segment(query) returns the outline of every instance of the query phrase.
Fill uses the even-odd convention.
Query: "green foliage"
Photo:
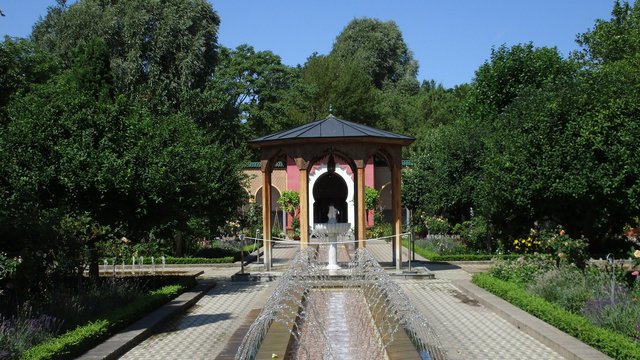
[[[439,216],[431,216],[421,213],[418,215],[423,227],[425,228],[428,234],[448,234],[451,227],[447,219],[443,217]]]
[[[567,234],[565,230],[561,229],[556,232],[542,232],[541,237],[544,242],[543,244],[548,250],[552,254],[561,262],[570,264],[574,264],[583,269],[588,258],[587,248],[588,246],[588,240],[583,238],[577,239],[573,239]]]
[[[3,40],[0,44],[0,119],[5,120],[5,116],[3,108],[7,105],[11,96],[28,90],[31,84],[44,82],[58,72],[58,67],[51,55],[37,47],[26,39],[12,38],[5,36]]]
[[[631,5],[626,1],[615,0],[611,14],[612,18],[609,20],[596,20],[595,26],[585,33],[578,36],[577,41],[583,48],[582,52],[575,55],[588,64],[598,65],[636,57],[640,48],[640,34],[638,31],[640,24],[640,6],[634,1]]]
[[[374,112],[378,97],[378,93],[367,73],[364,63],[359,58],[352,58],[341,60],[333,56],[312,55],[301,70],[300,79],[306,91],[302,92],[304,110],[301,109],[306,119],[302,118],[300,122],[327,117],[329,111],[337,116],[367,125],[374,125],[378,115]]]
[[[228,263],[232,263],[236,260],[236,256],[224,256],[226,257],[212,258],[188,257],[165,257],[165,264],[213,264]]]
[[[299,193],[295,191],[283,191],[279,199],[278,200],[278,204],[281,209],[291,215],[295,217],[295,215],[299,211],[300,199]]]
[[[250,45],[240,45],[235,49],[221,48],[219,52],[219,63],[214,74],[213,81],[208,87],[209,91],[227,96],[228,109],[222,115],[226,118],[237,118],[238,124],[243,123],[248,127],[246,136],[261,136],[298,125],[295,118],[290,116],[291,89],[295,87],[297,83],[296,71],[282,64],[280,57],[269,51],[255,51]],[[218,120],[214,117],[209,119],[195,120],[204,123]]]
[[[367,70],[368,75],[377,88],[382,88],[385,83],[397,83],[404,79],[410,79],[414,81],[417,73],[418,66],[406,44],[396,23],[392,21],[383,22],[377,19],[362,18],[352,20],[337,37],[330,56],[336,57],[340,62],[349,61],[354,58],[363,62],[363,68]]]
[[[417,254],[422,256],[430,261],[437,262],[462,261],[489,261],[498,259],[513,259],[517,258],[517,255],[506,255],[484,254],[447,254],[441,255],[435,250],[420,246],[419,242],[416,242],[415,250]],[[409,240],[403,240],[403,247],[409,248]]]
[[[159,289],[151,291],[148,295],[137,299],[97,320],[68,332],[60,336],[33,347],[23,354],[22,359],[29,359],[74,358],[103,341],[109,336],[120,329],[143,316],[153,309],[165,303],[178,295],[189,287],[195,285],[195,280],[190,277],[191,281],[176,285],[169,285]]]
[[[378,204],[379,200],[379,192],[374,188],[366,186],[365,189],[365,209],[369,210],[373,210],[377,209]]]
[[[415,240],[415,244],[424,250],[431,251],[440,256],[447,255],[464,255],[473,253],[468,247],[464,245],[460,239],[449,235],[429,235],[426,239],[418,238]]]
[[[490,225],[484,217],[480,216],[475,216],[470,219],[455,225],[452,230],[453,233],[461,236],[467,246],[472,249],[482,249],[491,251],[494,245],[491,238],[492,231],[491,230]]]
[[[530,255],[528,256],[521,256],[516,259],[509,259],[496,261],[493,266],[489,269],[489,274],[494,277],[501,280],[510,282],[524,288],[540,275],[547,272],[555,267],[555,260],[546,255]]]
[[[219,18],[212,8],[211,4],[203,0],[150,2],[144,0],[107,2],[96,0],[82,0],[67,6],[61,5],[50,7],[46,16],[34,26],[32,38],[35,43],[54,55],[65,65],[71,64],[74,50],[81,43],[88,43],[94,36],[103,39],[109,50],[109,63],[113,73],[115,89],[120,93],[124,93],[155,108],[175,111],[175,107],[190,91],[203,88],[216,63],[215,53]]]
[[[586,301],[593,297],[593,290],[589,290],[597,286],[581,271],[578,268],[570,266],[564,266],[560,268],[555,268],[541,274],[527,286],[527,291],[576,314],[580,313]]]
[[[472,279],[473,283],[499,296],[533,315],[610,356],[617,359],[640,359],[640,344],[619,333],[593,325],[582,316],[574,314],[525,291],[522,287],[496,278],[488,274],[479,273],[474,275]]]

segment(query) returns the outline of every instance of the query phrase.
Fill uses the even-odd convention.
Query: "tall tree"
[[[244,193],[241,186],[240,161],[236,150],[216,143],[190,119],[180,114],[158,116],[121,95],[114,95],[109,91],[113,86],[106,45],[101,39],[95,38],[90,42],[79,46],[69,69],[23,96],[13,99],[8,106],[9,121],[2,126],[0,141],[0,161],[5,164],[0,172],[0,237],[3,249],[40,249],[46,252],[51,251],[52,229],[61,230],[59,244],[72,243],[86,233],[75,225],[110,230],[106,233],[125,235],[135,240],[147,239],[155,235],[161,238],[171,236],[176,230],[185,229],[192,218],[206,219],[211,229],[221,225],[237,208]]]
[[[14,94],[28,91],[31,85],[45,82],[47,80],[58,72],[58,67],[52,56],[37,47],[32,43],[25,39],[5,37],[0,44],[0,114],[2,114],[4,108]],[[0,119],[4,119],[5,115],[0,115]]]
[[[217,31],[219,20],[210,3],[204,0],[164,0],[158,1],[132,0],[122,1],[82,0],[67,6],[65,1],[50,9],[45,17],[35,25],[32,35],[34,42],[57,56],[63,64],[70,65],[72,57],[72,52],[80,42],[86,42],[94,36],[104,39],[109,50],[109,60],[118,93],[125,93],[157,108],[167,111],[176,109],[187,92],[204,87],[216,64]]]
[[[309,120],[323,118],[330,112],[337,116],[368,125],[375,125],[378,118],[376,111],[376,104],[379,94],[365,70],[365,65],[358,57],[341,61],[333,56],[314,55],[308,59],[301,71],[301,80],[307,87],[305,95],[305,110],[308,115]]]
[[[375,86],[381,89],[385,83],[395,84],[402,81],[416,81],[418,66],[406,44],[396,23],[392,21],[385,22],[375,19],[362,18],[352,20],[337,37],[330,54],[341,61],[357,59],[364,64],[364,68],[368,73]]]
[[[281,63],[281,58],[270,51],[255,51],[251,46],[241,45],[234,49],[221,48],[219,56],[220,61],[212,81],[212,89],[228,96],[230,107],[229,115],[248,127],[249,136],[260,136],[282,130],[293,124],[286,111],[291,89],[296,86],[296,71]]]
[[[577,36],[577,41],[583,48],[581,52],[577,54],[579,58],[587,61],[593,65],[616,61],[631,57],[635,57],[640,51],[640,4],[636,1],[631,5],[626,1],[623,2],[616,0],[613,7],[610,20],[597,20],[593,29]]]

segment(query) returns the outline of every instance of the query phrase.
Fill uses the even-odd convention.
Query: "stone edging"
[[[151,335],[163,324],[170,318],[185,311],[198,301],[211,289],[216,285],[215,280],[207,280],[199,281],[197,285],[177,297],[109,338],[105,341],[79,357],[78,359],[117,359]]]

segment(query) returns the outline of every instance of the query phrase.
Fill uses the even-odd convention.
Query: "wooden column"
[[[261,168],[263,177],[262,188],[263,231],[263,236],[264,262],[266,270],[270,272],[272,263],[271,241],[271,168],[269,160],[261,160]]]
[[[308,246],[309,238],[309,211],[308,213],[309,205],[308,176],[308,171],[306,167],[300,169],[300,175],[299,179],[300,189],[300,234],[300,248],[304,249]]]
[[[401,158],[396,158],[391,166],[392,176],[392,198],[393,220],[393,225],[395,237],[395,257],[396,269],[400,270],[402,266],[402,244],[401,240],[402,228],[402,223],[401,219],[402,215],[401,200]]]
[[[356,185],[357,199],[356,209],[357,217],[356,221],[357,223],[357,233],[356,237],[358,241],[358,248],[364,248],[366,245],[365,238],[366,240],[366,219],[365,196],[365,160],[355,160],[357,168],[357,187]]]

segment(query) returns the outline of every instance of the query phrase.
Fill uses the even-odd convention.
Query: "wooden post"
[[[261,168],[263,177],[262,190],[263,233],[264,264],[265,264],[266,271],[270,271],[272,263],[271,241],[271,168],[269,160],[261,160]]]
[[[393,223],[395,238],[395,255],[396,269],[400,270],[402,266],[402,244],[401,239],[402,229],[401,214],[402,210],[401,205],[401,159],[397,158],[391,166],[392,176],[392,205],[394,217]]]
[[[356,160],[357,172],[357,232],[358,248],[364,248],[366,245],[365,238],[366,240],[366,219],[365,196],[365,160]]]
[[[300,175],[299,180],[300,188],[300,223],[300,248],[304,249],[308,246],[309,238],[309,215],[308,211],[309,207],[308,175],[308,171],[306,167],[300,169]]]

